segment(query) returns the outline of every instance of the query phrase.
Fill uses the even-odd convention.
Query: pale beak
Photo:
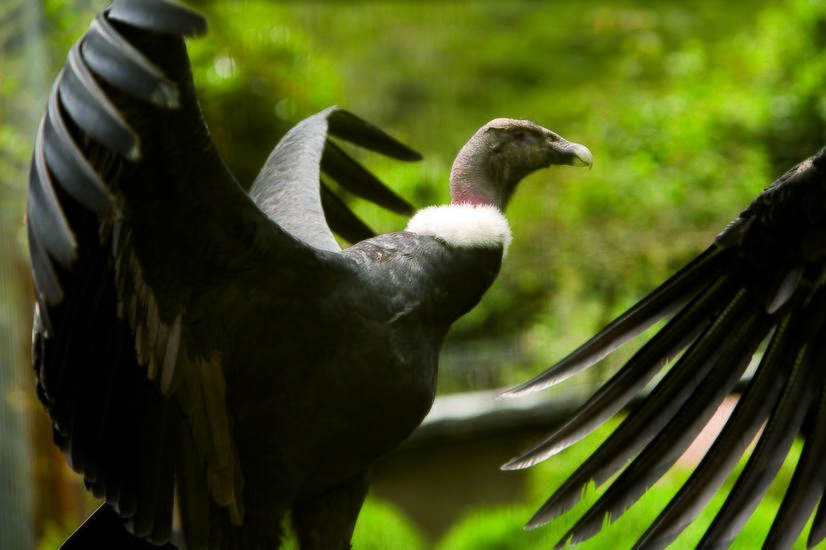
[[[554,143],[556,150],[564,161],[559,164],[568,164],[574,166],[586,166],[591,168],[593,164],[593,156],[590,150],[584,145],[577,143],[569,142],[564,139]]]
[[[562,165],[585,166],[592,167],[593,163],[593,156],[590,150],[586,146],[576,143],[570,142],[561,137],[555,135],[556,139],[550,142],[549,145],[553,156],[550,164]]]

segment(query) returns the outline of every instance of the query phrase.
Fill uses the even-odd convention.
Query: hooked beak
[[[593,167],[593,156],[590,150],[584,145],[567,141],[563,137],[551,142],[550,146],[553,153],[553,157],[552,164]]]

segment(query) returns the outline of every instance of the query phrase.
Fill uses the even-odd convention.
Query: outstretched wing
[[[545,388],[591,366],[660,319],[671,316],[669,321],[557,431],[503,467],[508,469],[523,468],[547,458],[580,440],[642,393],[644,388],[665,366],[676,359],[659,382],[605,442],[556,491],[528,523],[528,527],[540,526],[572,508],[591,479],[599,486],[618,472],[622,473],[559,543],[582,541],[599,531],[607,513],[613,522],[676,462],[741,378],[762,343],[767,346],[728,423],[691,477],[639,541],[638,546],[663,546],[678,536],[713,496],[762,428],[760,439],[745,468],[701,543],[715,545],[730,542],[738,533],[776,475],[796,436],[805,438],[804,451],[766,542],[773,547],[789,547],[803,529],[826,487],[826,203],[826,152],[825,148],[768,186],[716,239],[710,247],[653,292],[556,365],[505,395],[513,396]],[[821,504],[809,536],[810,547],[826,536],[826,508]]]
[[[220,157],[199,112],[183,37],[206,31],[203,17],[169,0],[118,1],[96,18],[87,33],[75,44],[54,86],[37,137],[30,176],[27,228],[37,303],[33,340],[33,359],[40,397],[54,421],[54,438],[92,491],[115,507],[135,534],[161,544],[171,537],[173,500],[177,498],[189,548],[201,547],[221,536],[207,527],[243,522],[242,477],[226,407],[225,353],[235,343],[220,340],[221,310],[240,293],[279,290],[296,297],[312,288],[314,279],[306,273],[334,273],[339,257],[309,246],[280,227],[240,188]],[[417,155],[361,121],[345,124],[332,112],[329,117],[330,133],[377,150],[410,157]],[[330,218],[340,225],[366,230],[340,201]],[[357,190],[373,184],[344,175],[338,178]],[[302,185],[319,187],[318,177]],[[353,168],[347,156],[340,164]]]
[[[354,215],[320,178],[322,169],[351,192],[399,214],[410,215],[413,211],[412,206],[388,188],[328,138],[329,134],[401,160],[411,161],[421,159],[420,155],[377,128],[351,113],[335,107],[330,107],[300,122],[285,135],[270,156],[250,189],[250,194],[258,206],[283,228],[310,245],[326,250],[335,251],[341,250],[333,235],[334,230],[353,243],[374,236],[373,232]]]

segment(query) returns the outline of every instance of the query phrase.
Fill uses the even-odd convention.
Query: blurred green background
[[[479,126],[498,116],[529,118],[591,148],[596,162],[591,171],[552,167],[525,180],[508,211],[515,239],[500,278],[478,308],[455,326],[443,355],[440,393],[501,387],[526,379],[569,351],[703,248],[767,183],[826,143],[826,1],[639,1],[293,2],[211,1],[188,2],[209,15],[210,33],[189,43],[203,110],[220,149],[241,183],[249,185],[280,135],[295,122],[333,103],[347,108],[396,135],[425,154],[424,162],[405,166],[368,155],[359,157],[380,177],[419,207],[448,201],[447,176],[455,153]],[[71,46],[105,2],[86,0],[5,0],[0,7],[0,343],[0,386],[2,390],[0,532],[21,531],[10,543],[26,549],[47,530],[46,548],[80,517],[76,491],[64,487],[73,476],[54,470],[62,462],[48,444],[48,426],[34,396],[28,357],[31,303],[23,224],[28,164],[34,132],[50,86]],[[446,548],[530,548],[546,539],[526,537],[518,528],[553,483],[547,470],[521,509],[482,510],[441,539]],[[364,517],[377,517],[376,525],[396,525],[423,545],[433,544],[389,507],[373,502]],[[406,219],[357,204],[357,210],[380,232],[403,229]],[[596,384],[611,365],[558,391]],[[501,522],[513,538],[484,531]],[[28,534],[35,510],[35,538]],[[407,548],[412,543],[373,546]],[[563,471],[562,460],[548,466]],[[371,547],[357,537],[357,548]]]

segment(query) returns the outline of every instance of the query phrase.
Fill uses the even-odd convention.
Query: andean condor
[[[331,109],[308,119],[286,137],[265,166],[249,197],[240,191],[216,153],[197,108],[181,35],[204,32],[203,19],[168,0],[123,1],[98,17],[74,49],[54,89],[36,145],[30,190],[29,237],[38,304],[34,351],[40,395],[55,423],[55,439],[92,491],[111,502],[95,515],[106,527],[117,509],[135,534],[159,544],[170,538],[173,498],[177,494],[184,536],[189,547],[271,545],[280,537],[280,515],[289,508],[304,547],[346,546],[366,486],[370,461],[406,436],[430,405],[438,347],[449,324],[477,301],[494,277],[510,234],[500,213],[521,176],[548,163],[590,163],[589,152],[527,122],[496,120],[481,130],[462,151],[452,174],[453,207],[424,211],[404,233],[377,237],[340,252],[325,222],[351,241],[361,240],[368,231],[319,181],[319,167],[359,194],[401,212],[408,207],[327,140],[327,133],[408,161],[416,154],[347,112]],[[562,428],[505,466],[525,468],[573,444],[644,392],[645,397],[613,435],[559,488],[528,525],[538,527],[571,507],[590,479],[602,483],[621,471],[614,484],[560,542],[579,541],[598,531],[607,513],[614,520],[669,468],[746,370],[753,354],[765,345],[760,362],[724,431],[690,479],[639,542],[640,547],[660,547],[673,540],[718,488],[755,435],[763,431],[747,466],[701,544],[709,546],[731,541],[763,494],[797,434],[805,438],[804,452],[766,544],[783,548],[797,537],[822,497],[826,475],[826,430],[824,254],[826,250],[826,151],[821,151],[773,183],[696,259],[554,368],[506,394],[513,397],[554,384],[592,365],[661,318],[670,321]],[[79,548],[100,540],[102,524],[89,523],[73,539]],[[811,547],[826,535],[826,511],[819,507],[808,539]],[[302,344],[309,330],[326,343],[323,347]],[[138,542],[118,526],[106,535]],[[650,392],[645,388],[671,362]]]
[[[54,439],[90,490],[108,502],[75,538],[74,548],[92,544],[122,547],[126,542],[101,541],[102,527],[118,513],[136,539],[191,548],[275,548],[282,542],[282,519],[288,514],[302,548],[347,548],[367,489],[371,464],[405,438],[422,420],[434,400],[438,353],[451,323],[475,306],[497,274],[511,235],[503,212],[520,179],[551,164],[591,165],[589,150],[531,122],[498,118],[483,126],[460,151],[450,177],[452,204],[420,210],[403,232],[372,237],[341,250],[327,223],[358,241],[365,228],[319,181],[321,169],[366,198],[403,212],[408,206],[328,140],[328,134],[406,161],[418,155],[352,114],[332,107],[305,120],[284,137],[265,164],[248,195],[222,162],[199,111],[183,37],[205,31],[204,18],[172,0],[120,0],[100,14],[72,49],[52,91],[36,141],[30,176],[27,228],[37,303],[32,343],[39,396],[53,420]],[[117,526],[106,534],[126,536]]]

